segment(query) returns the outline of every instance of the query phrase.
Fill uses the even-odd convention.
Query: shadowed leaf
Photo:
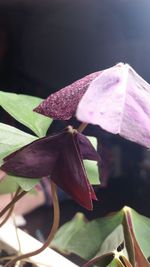
[[[16,192],[18,187],[18,183],[11,177],[7,175],[0,183],[0,194],[6,194]]]
[[[19,185],[24,191],[29,191],[34,188],[37,183],[39,183],[39,179],[34,179],[22,178],[21,176],[21,178],[13,176],[7,175],[4,180],[0,182],[0,194],[4,194],[16,192],[16,191]]]
[[[109,259],[110,255],[115,255],[114,257],[120,261],[116,264],[123,264],[119,266],[132,267],[146,267],[150,266],[150,264],[147,259],[149,256],[149,250],[150,238],[149,234],[150,230],[150,219],[143,216],[139,214],[132,209],[127,207],[125,207],[119,212],[112,216],[109,216],[104,218],[96,219],[83,225],[73,236],[69,241],[65,247],[65,250],[69,253],[74,253],[86,260],[90,260],[86,266],[91,266],[90,264],[92,263],[97,266],[108,266],[106,265],[100,265],[107,259]],[[60,243],[62,247],[57,247],[59,250],[63,249],[63,243],[61,243],[61,233],[63,233],[63,237],[65,240],[65,231],[60,228],[58,232],[59,232],[59,237]],[[124,248],[117,246],[123,242],[124,242]],[[55,244],[55,238],[52,243]]]
[[[85,160],[83,161],[84,165],[89,181],[92,185],[96,185],[100,184],[100,176],[99,169],[97,161],[89,160]],[[97,149],[97,138],[89,136],[86,136],[95,149],[96,151]],[[81,142],[80,144],[80,149],[81,147]],[[84,147],[85,149],[85,145],[84,143]],[[100,159],[99,160],[100,162]]]
[[[100,251],[100,247],[101,247],[106,237],[121,223],[123,214],[122,211],[115,215],[104,218],[97,219],[87,223],[77,231],[69,241],[68,244],[65,244],[65,250],[69,253],[74,253],[83,258],[86,260],[90,260],[91,258],[95,257],[98,252]],[[59,243],[61,246],[56,248],[59,250],[63,250],[63,243],[61,240],[61,235],[65,236],[65,232],[63,228],[61,227],[58,231],[58,237],[56,233],[57,241],[57,245],[58,243],[58,239],[60,240]],[[72,225],[74,224],[73,220],[67,223]],[[55,237],[52,244],[55,246]]]
[[[2,159],[11,153],[28,144],[34,141],[35,140],[37,140],[37,137],[33,136],[22,131],[14,127],[10,126],[6,124],[0,123],[0,164],[2,163]]]
[[[51,245],[52,247],[57,249],[58,247],[62,248],[61,251],[63,253],[68,253],[68,245],[70,241],[76,234],[80,229],[81,228],[86,224],[86,221],[84,215],[81,213],[77,213],[71,221],[65,224],[61,227],[61,231],[58,231],[55,236],[54,243],[52,240]]]

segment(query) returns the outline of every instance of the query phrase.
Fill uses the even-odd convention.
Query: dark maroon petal
[[[89,185],[89,188],[92,200],[98,200],[98,199],[93,188],[90,183],[89,180],[87,181]]]
[[[74,114],[77,108],[77,106],[80,100],[86,91],[88,87],[92,80],[94,80],[100,73],[100,71],[99,71],[86,76],[82,79],[78,80],[70,85],[65,87],[57,92],[53,94],[52,94],[37,107],[33,110],[35,111],[46,116],[53,118],[53,119],[66,120],[70,119]]]
[[[82,134],[83,133],[76,132],[74,135],[74,142],[76,146],[77,151],[78,149],[78,153],[80,156],[80,158],[83,164],[83,159],[94,160],[100,162],[100,157],[98,153],[93,146],[87,137]],[[87,181],[89,188],[91,196],[91,197],[93,200],[97,200],[97,198],[96,196],[93,188],[89,182],[88,178]],[[86,174],[85,168],[84,171]]]
[[[84,135],[80,133],[77,133],[76,137],[75,138],[75,139],[79,146],[83,159],[92,160],[100,162],[100,156],[91,143],[88,138]]]
[[[60,152],[62,148],[63,139],[65,134],[65,131],[61,133],[56,135],[45,137],[37,140],[28,145],[13,153],[4,159],[5,162],[1,167],[2,170],[13,175],[26,177],[33,178],[41,178],[41,177],[50,175],[58,158]]]
[[[64,147],[63,153],[61,153],[59,158],[57,162],[57,166],[54,170],[52,174],[51,179],[61,188],[66,192],[76,201],[81,205],[86,208],[90,210],[92,210],[93,206],[92,203],[92,199],[96,199],[96,197],[94,191],[87,178],[85,170],[83,164],[81,155],[74,141],[74,135],[70,134],[66,140],[66,144]]]
[[[49,176],[59,186],[70,195],[75,200],[87,209],[91,210],[93,206],[92,205],[92,199],[96,199],[94,191],[88,180],[83,163],[81,152],[77,141],[74,141],[78,135],[77,131],[72,129],[72,127],[67,127],[65,130],[58,134],[42,138],[37,140],[15,152],[10,155],[4,159],[6,162],[2,165],[1,169],[8,173],[18,176],[36,178],[40,178],[44,176]]]

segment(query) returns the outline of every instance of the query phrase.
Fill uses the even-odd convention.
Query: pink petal
[[[88,89],[84,95],[79,103],[76,114],[77,118],[83,122],[90,123],[98,125],[107,131],[115,134],[119,134],[125,138],[140,144],[146,147],[150,148],[150,85],[141,77],[127,64],[119,63],[119,64],[102,72],[102,74],[92,81]]]
[[[65,87],[57,92],[53,94],[52,94],[37,107],[33,110],[35,111],[46,116],[53,118],[53,119],[66,120],[70,119],[75,113],[78,104],[82,96],[83,96],[87,89],[91,81],[97,77],[100,73],[101,72],[97,72],[90,74],[79,80],[78,80],[70,85]]]

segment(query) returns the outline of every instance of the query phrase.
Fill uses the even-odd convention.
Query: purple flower
[[[99,161],[99,156],[90,142],[86,137],[69,126],[64,130],[60,133],[52,135],[39,139],[11,154],[4,159],[4,163],[0,168],[7,173],[17,176],[27,177],[32,178],[41,178],[45,176],[49,176],[55,183],[67,193],[75,200],[84,207],[90,210],[92,209],[92,199],[96,200],[96,196],[93,189],[88,180],[85,169],[83,163],[83,159],[87,159],[92,160]]]
[[[118,134],[125,138],[135,142],[144,146],[150,148],[150,85],[141,77],[127,64],[120,63],[115,66],[111,68],[105,70],[95,79],[91,82],[87,90],[80,101],[77,109],[76,116],[82,122],[94,124],[98,125],[105,130],[114,134]]]
[[[141,77],[127,64],[119,63],[119,64],[100,72],[93,73],[51,95],[34,110],[44,115],[57,119],[68,120],[76,113],[77,119],[83,122],[99,125],[100,127],[109,132],[114,134],[118,134],[125,138],[135,142],[144,146],[150,148],[150,85]]]

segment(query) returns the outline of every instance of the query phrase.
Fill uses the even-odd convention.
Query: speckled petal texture
[[[107,131],[115,134],[119,134],[123,137],[131,141],[133,141],[146,147],[150,149],[150,85],[141,77],[127,64],[120,63],[115,66],[104,71],[96,79],[92,81],[88,88],[86,92],[79,103],[76,114],[77,119],[83,122],[94,124],[98,125]]]
[[[33,110],[35,111],[46,116],[53,118],[53,119],[66,120],[70,119],[75,113],[78,104],[80,100],[86,91],[88,87],[92,80],[96,78],[101,72],[99,71],[86,76],[82,79],[78,80],[70,85],[65,87],[57,92],[53,94],[52,94],[37,107]]]

